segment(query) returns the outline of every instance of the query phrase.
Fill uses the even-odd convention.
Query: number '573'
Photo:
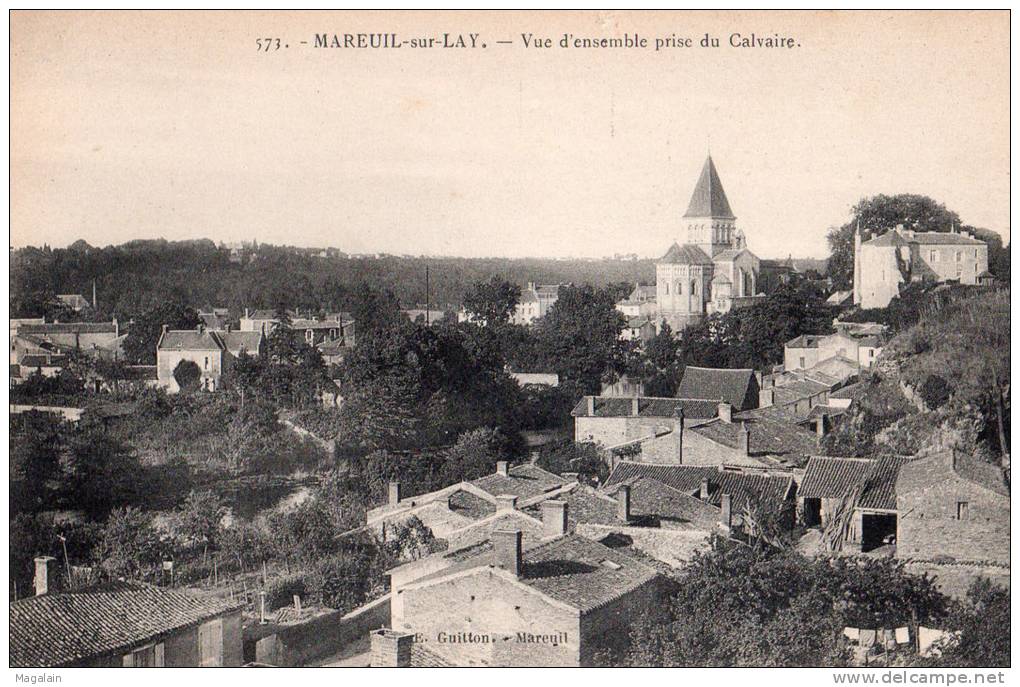
[[[257,51],[264,52],[279,50],[281,47],[281,38],[257,38],[256,41],[257,47]]]

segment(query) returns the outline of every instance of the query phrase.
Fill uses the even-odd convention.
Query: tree
[[[932,579],[907,573],[902,563],[889,559],[806,558],[793,551],[750,547],[716,540],[712,551],[697,554],[681,574],[673,590],[665,621],[652,616],[637,623],[625,662],[634,665],[671,666],[841,666],[849,659],[842,647],[842,627],[894,627],[912,622],[935,623],[945,618],[949,601],[938,592]]]
[[[537,333],[548,360],[562,380],[575,383],[586,393],[599,393],[604,375],[617,373],[623,368],[624,350],[619,336],[624,326],[624,316],[616,309],[613,294],[608,290],[585,286],[569,286],[560,288],[559,298],[537,325]]]
[[[940,666],[953,667],[1009,667],[1011,658],[1010,649],[1011,645],[1010,632],[1011,625],[1010,592],[986,579],[978,578],[970,585],[965,603],[958,606],[944,626],[960,632],[958,641],[943,650],[942,656],[935,663]]]
[[[227,512],[222,500],[218,495],[211,491],[192,491],[183,502],[176,508],[176,522],[179,533],[188,544],[198,544],[203,546],[203,557],[210,546],[216,548],[222,529],[222,522]]]
[[[198,364],[193,361],[184,359],[178,362],[173,371],[173,377],[178,386],[181,391],[189,392],[198,390],[200,386],[202,372]]]
[[[11,502],[12,512],[26,511],[33,512],[43,508],[49,501],[49,495],[61,476],[59,459],[63,444],[63,438],[59,424],[54,422],[50,417],[41,413],[28,413],[22,417],[18,431],[11,436],[11,477],[13,493]]]
[[[128,331],[123,344],[124,355],[131,363],[152,365],[156,363],[156,348],[165,324],[169,330],[180,330],[193,329],[201,323],[194,309],[182,302],[172,300],[160,304],[146,311],[136,319]]]
[[[854,257],[854,233],[859,225],[863,242],[902,224],[905,228],[925,232],[944,232],[961,228],[958,214],[948,209],[942,204],[926,196],[914,194],[902,194],[890,196],[880,194],[860,201],[853,207],[850,221],[840,227],[831,229],[828,234],[830,253],[828,264],[828,276],[833,279],[836,289],[852,289]]]
[[[164,546],[149,514],[135,508],[129,507],[125,509],[118,509],[112,512],[103,529],[101,542],[95,556],[112,576],[124,576],[142,580],[155,578],[156,568],[170,547]]]
[[[507,323],[520,299],[521,293],[520,286],[502,279],[494,275],[489,281],[476,283],[464,298],[463,304],[466,311],[474,316],[474,320],[480,324],[491,326],[503,325]]]

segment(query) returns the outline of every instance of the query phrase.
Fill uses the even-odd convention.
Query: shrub
[[[365,600],[370,586],[369,573],[371,561],[361,554],[346,554],[323,559],[317,564],[312,575],[311,583],[312,589],[322,604],[346,613],[360,606]]]
[[[305,598],[308,592],[308,587],[304,573],[294,573],[272,578],[265,585],[267,610],[275,610],[292,604],[294,595]]]

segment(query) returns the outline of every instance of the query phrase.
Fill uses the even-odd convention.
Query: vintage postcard
[[[938,682],[1003,683],[1010,661],[1010,180],[1010,15],[1008,11],[16,11],[10,11],[9,420],[9,669],[17,682],[59,681],[73,667],[508,667],[827,668],[823,681]],[[110,670],[72,674],[107,681]]]

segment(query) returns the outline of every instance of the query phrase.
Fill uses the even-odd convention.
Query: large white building
[[[884,308],[897,296],[904,285],[919,281],[958,281],[963,284],[976,285],[988,274],[988,249],[986,244],[968,233],[948,232],[918,232],[906,229],[902,225],[864,242],[859,231],[855,231],[854,266],[854,303],[864,308]]]

